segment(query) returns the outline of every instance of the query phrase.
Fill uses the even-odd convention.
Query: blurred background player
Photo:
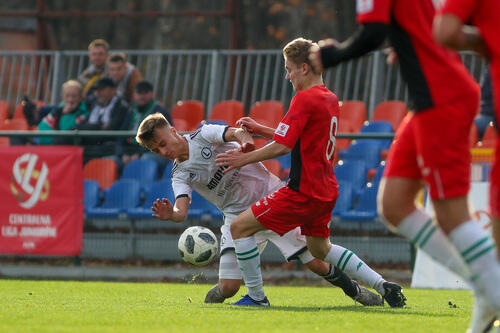
[[[342,247],[329,243],[331,214],[338,196],[338,187],[333,170],[334,151],[339,114],[338,98],[324,86],[321,72],[312,71],[308,58],[308,50],[314,44],[309,40],[299,38],[288,43],[283,50],[286,72],[286,79],[290,81],[297,94],[292,100],[288,112],[275,130],[257,124],[252,128],[250,121],[243,124],[254,133],[275,140],[263,148],[247,153],[235,150],[218,155],[217,162],[220,167],[228,167],[224,172],[253,163],[283,155],[291,152],[291,168],[289,180],[286,186],[261,199],[237,217],[231,225],[231,232],[234,242],[238,261],[248,292],[236,305],[265,305],[269,303],[263,289],[260,267],[260,258],[253,235],[258,231],[269,229],[283,235],[299,226],[302,234],[306,236],[307,246],[314,257],[334,265],[342,261],[348,253],[343,269],[351,275],[367,267],[356,255]],[[400,286],[375,277],[373,270],[372,277],[377,281],[373,286],[387,301],[392,306],[399,307],[405,305],[405,299]]]
[[[211,289],[204,300],[208,303],[219,303],[236,294],[241,284],[241,273],[238,267],[230,230],[230,226],[235,217],[262,197],[281,187],[281,181],[266,169],[262,163],[249,165],[225,174],[221,172],[226,168],[215,166],[215,158],[217,154],[232,149],[240,149],[239,145],[231,141],[239,141],[242,150],[253,150],[254,146],[253,139],[247,131],[226,126],[214,125],[205,125],[191,134],[180,136],[161,114],[154,114],[146,118],[139,127],[137,137],[138,142],[164,158],[175,159],[172,175],[172,183],[176,200],[174,206],[165,198],[156,200],[153,207],[154,216],[163,220],[171,220],[179,223],[186,219],[193,189],[224,213],[224,223],[221,229],[221,253],[219,269],[219,284]],[[277,246],[287,261],[298,259],[312,271],[334,285],[341,287],[348,296],[364,305],[383,305],[381,298],[354,282],[340,269],[312,257],[307,248],[304,236],[300,235],[300,229],[296,228],[281,237],[274,232],[267,230],[256,234],[257,244],[265,244],[268,239]],[[348,263],[355,254],[342,247],[346,254],[343,267],[356,278],[371,287],[386,281],[381,276],[369,268],[366,264],[359,262],[355,273],[350,272]]]
[[[500,279],[500,267],[496,260],[493,242],[471,217],[467,201],[470,184],[470,165],[471,161],[468,138],[479,100],[479,88],[462,64],[458,55],[447,50],[436,43],[432,35],[432,22],[437,2],[430,0],[415,1],[409,0],[358,0],[357,5],[357,21],[361,24],[357,32],[341,45],[333,40],[322,41],[319,47],[312,49],[310,58],[317,70],[335,66],[342,62],[362,55],[379,46],[388,35],[399,60],[402,75],[408,85],[409,92],[415,106],[415,113],[399,131],[397,138],[390,150],[387,167],[379,189],[379,212],[396,232],[406,237],[442,264],[474,284],[476,293],[476,309],[471,328],[475,331],[481,331],[494,316],[495,309],[500,309],[500,292],[495,285]],[[427,183],[439,226],[433,224],[431,216],[422,209],[416,207],[415,201],[424,184],[422,180]]]

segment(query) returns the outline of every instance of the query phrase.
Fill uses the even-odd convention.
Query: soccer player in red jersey
[[[299,226],[307,241],[307,246],[314,257],[332,264],[341,264],[343,270],[348,265],[354,265],[354,269],[363,269],[363,263],[357,256],[343,248],[329,242],[331,213],[338,196],[338,186],[333,171],[335,145],[339,114],[338,97],[324,86],[321,73],[313,71],[309,63],[308,56],[309,48],[314,44],[310,41],[300,38],[288,43],[283,50],[286,72],[286,79],[290,80],[297,94],[292,100],[288,112],[275,130],[256,123],[248,118],[241,119],[240,124],[249,131],[267,138],[271,138],[275,141],[260,149],[246,153],[234,150],[218,155],[216,161],[219,166],[228,166],[225,172],[249,164],[279,156],[291,152],[292,165],[288,182],[286,186],[260,200],[238,216],[231,225],[231,232],[234,242],[238,263],[249,293],[234,305],[269,305],[263,289],[260,268],[260,257],[253,235],[260,230],[269,229],[281,235]],[[376,288],[390,305],[399,307],[405,305],[405,299],[400,286],[380,279]]]
[[[405,236],[438,261],[471,282],[476,292],[476,309],[472,327],[473,331],[481,329],[475,323],[490,321],[500,307],[500,292],[494,285],[495,281],[500,281],[500,267],[496,259],[493,240],[472,220],[467,204],[470,176],[470,155],[468,139],[471,125],[477,110],[479,99],[479,88],[461,63],[458,55],[436,43],[432,35],[432,25],[436,7],[440,1],[426,0],[357,0],[357,20],[360,25],[358,32],[345,42],[341,44],[331,40],[320,42],[319,47],[312,50],[310,56],[313,66],[318,70],[336,65],[344,61],[360,56],[377,47],[388,37],[398,57],[402,75],[406,82],[415,107],[415,113],[399,131],[397,138],[391,148],[385,173],[379,189],[379,212],[398,233]],[[439,226],[434,224],[431,217],[414,203],[418,193],[424,185],[423,179],[428,186]]]

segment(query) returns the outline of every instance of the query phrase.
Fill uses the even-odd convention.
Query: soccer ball
[[[184,261],[197,266],[202,266],[210,263],[218,252],[218,241],[214,233],[205,227],[196,226],[187,228],[181,235],[178,242],[178,250],[181,257]]]

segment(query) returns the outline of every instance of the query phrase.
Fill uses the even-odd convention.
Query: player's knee
[[[241,235],[242,229],[240,225],[241,224],[236,221],[233,221],[230,226],[230,230],[232,238],[234,239],[238,239],[242,237]]]
[[[232,280],[220,280],[219,283],[220,290],[222,295],[227,298],[234,296],[238,291],[240,289],[241,281],[239,280],[234,280],[230,279]]]

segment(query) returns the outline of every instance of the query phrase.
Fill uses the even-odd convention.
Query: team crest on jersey
[[[201,150],[201,154],[204,159],[210,159],[212,155],[212,152],[210,148],[206,147],[205,147]]]
[[[189,173],[189,177],[191,181],[192,180],[196,177],[196,174],[194,173]]]
[[[357,4],[356,8],[357,14],[363,14],[368,13],[373,11],[373,1],[375,0],[357,0]]]
[[[287,132],[289,128],[289,125],[285,124],[280,122],[275,131],[275,134],[281,136],[281,137],[285,137]]]

